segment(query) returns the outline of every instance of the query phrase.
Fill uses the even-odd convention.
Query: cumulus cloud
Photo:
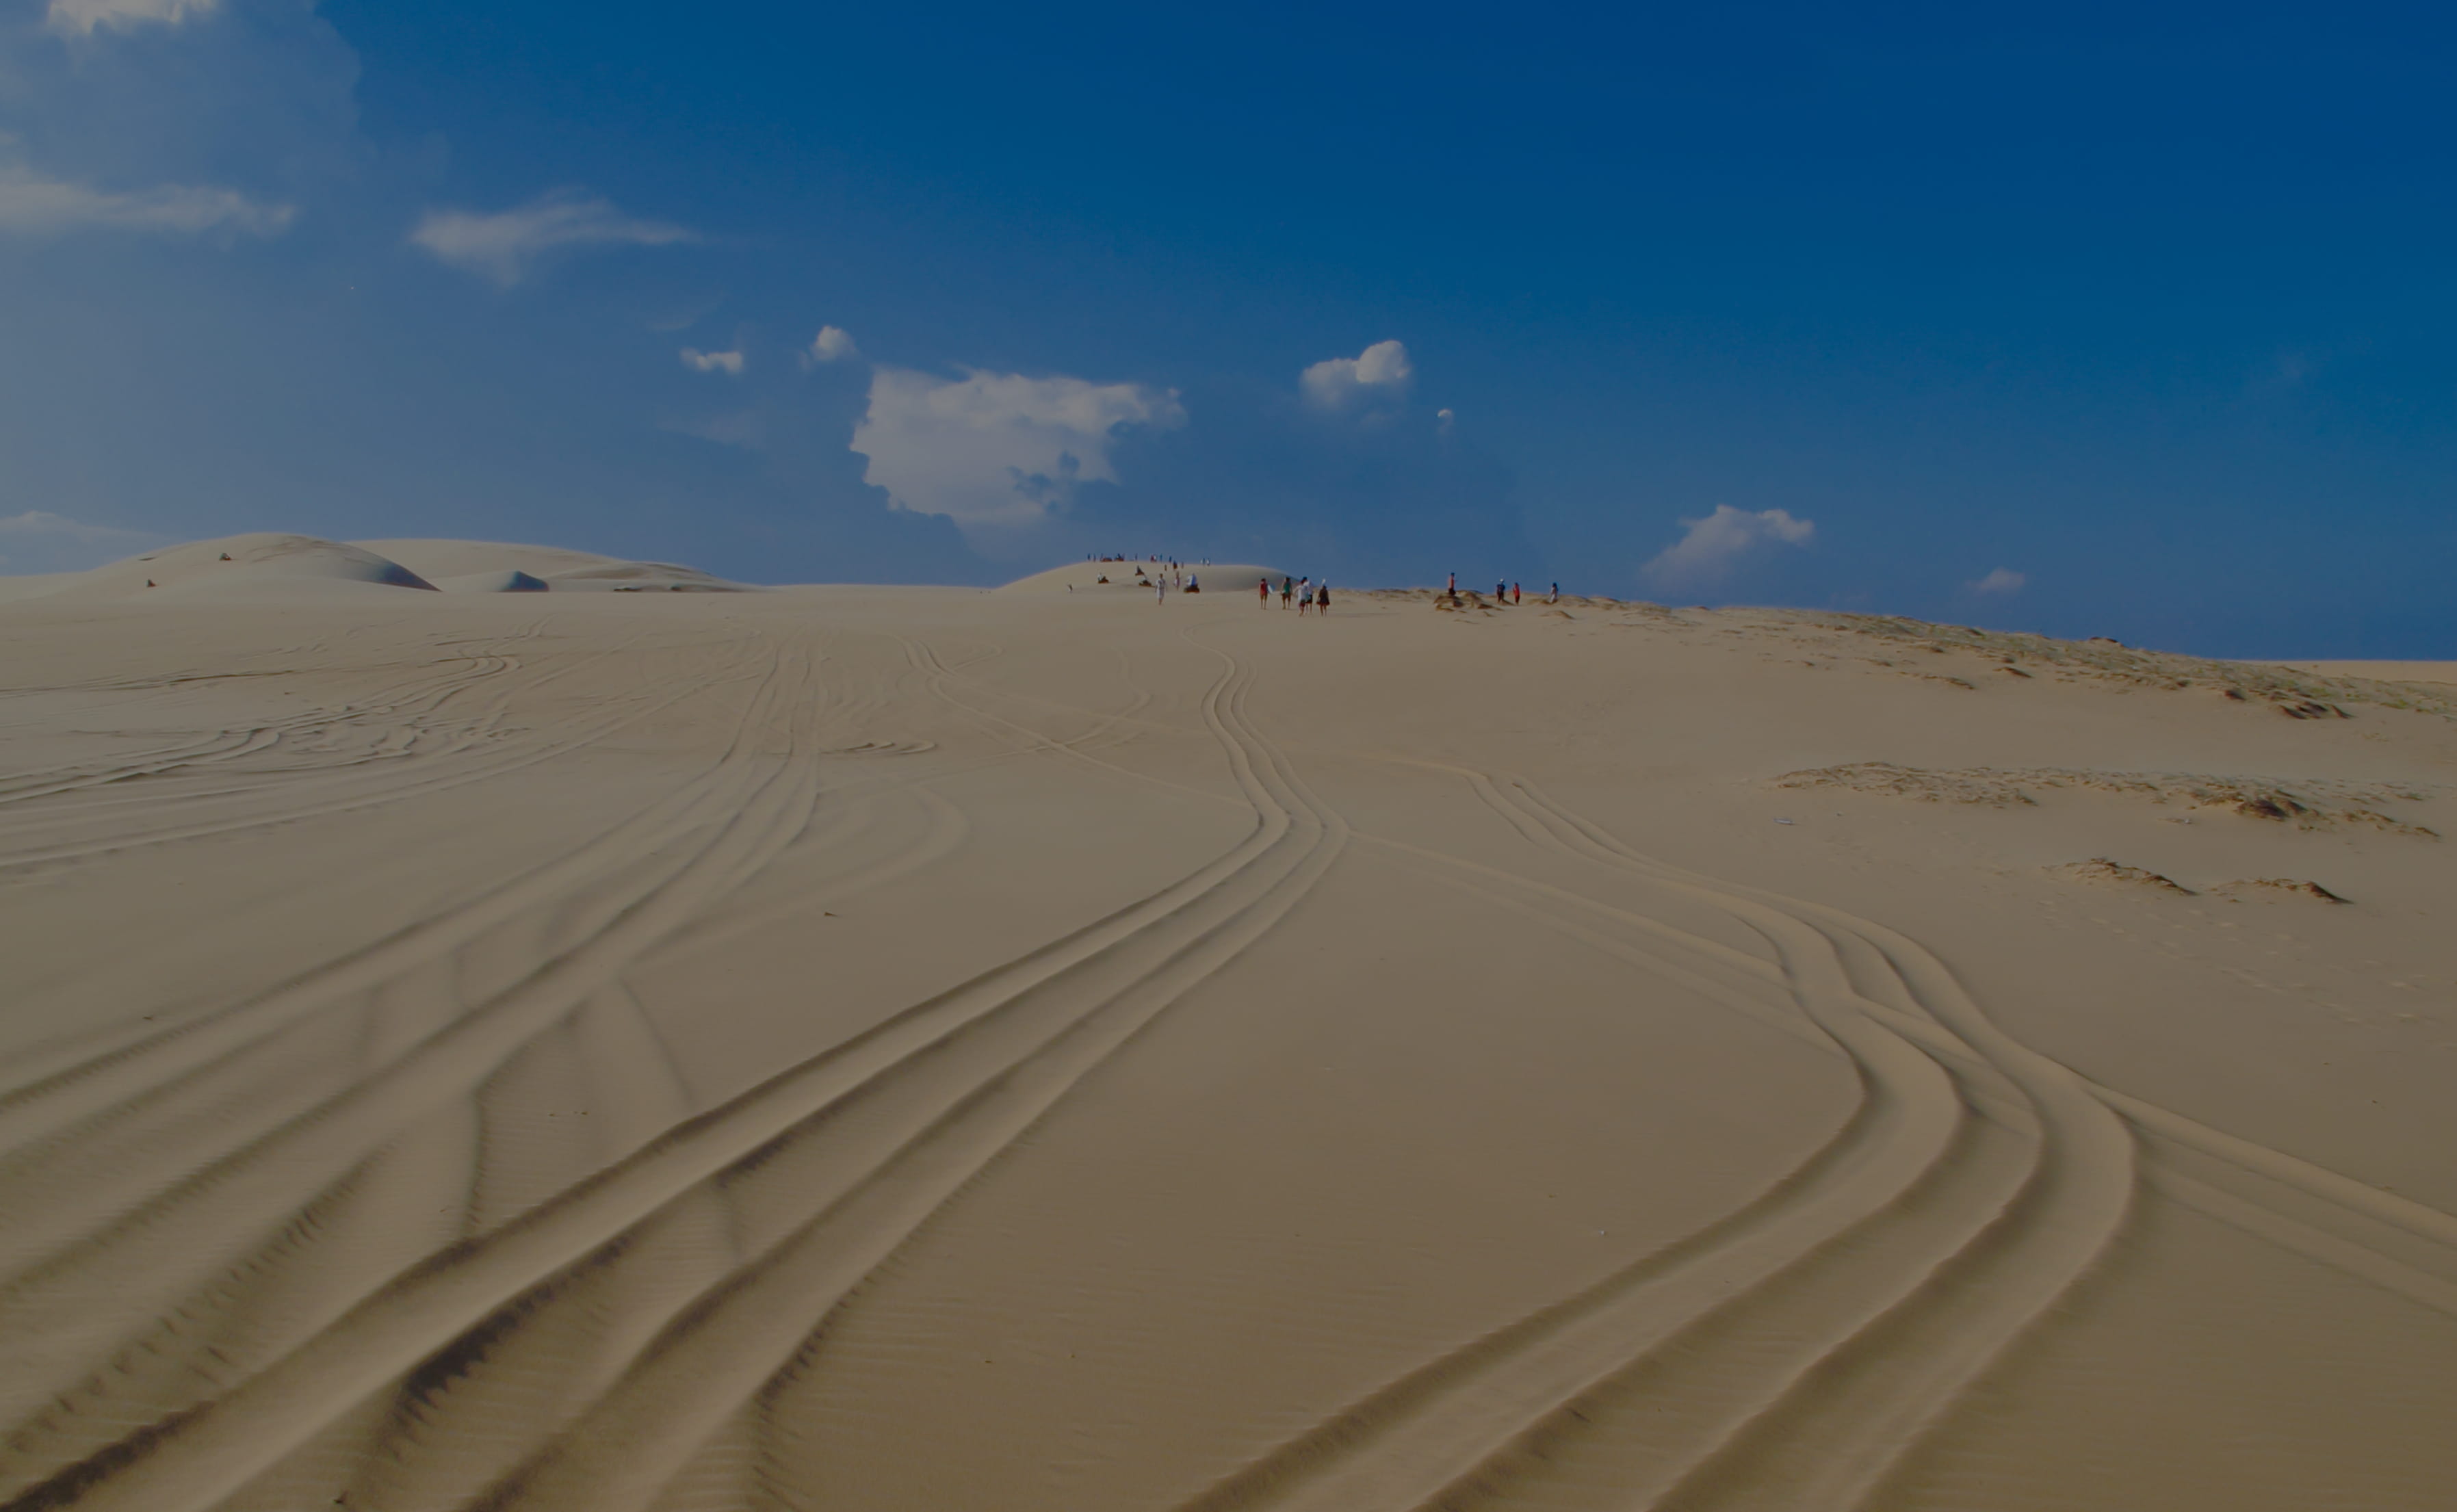
[[[740,350],[704,352],[693,348],[686,347],[680,350],[680,359],[686,366],[702,373],[721,371],[731,376],[739,377],[745,369],[745,356]]]
[[[1980,578],[1966,584],[1967,590],[1974,594],[1986,596],[1999,596],[2018,593],[2027,584],[2027,575],[2021,572],[1999,567]]]
[[[0,235],[49,236],[86,230],[105,230],[161,235],[196,235],[217,232],[271,237],[285,230],[296,216],[292,205],[261,203],[231,190],[205,186],[165,185],[132,191],[107,191],[48,177],[21,165],[0,165]]]
[[[89,35],[99,28],[125,30],[147,24],[176,25],[193,15],[208,15],[218,9],[220,0],[50,0],[45,18],[48,29],[63,34]]]
[[[30,509],[12,516],[0,516],[0,567],[12,573],[78,570],[124,556],[160,539],[154,534],[72,519],[50,511]]]
[[[867,411],[856,426],[850,448],[868,458],[864,481],[886,489],[896,508],[948,517],[968,533],[1030,526],[1063,505],[1083,482],[1116,482],[1109,452],[1116,440],[1129,428],[1173,429],[1186,424],[1187,414],[1176,394],[1131,383],[1100,384],[1066,376],[1038,378],[968,369],[960,381],[916,371],[880,367],[873,375]]]
[[[1814,523],[1777,508],[1752,512],[1719,504],[1708,517],[1683,520],[1683,537],[1649,561],[1641,570],[1646,579],[1660,588],[1672,589],[1708,586],[1722,580],[1741,558],[1766,545],[1805,546],[1814,537]]]
[[[844,329],[832,325],[824,325],[802,354],[805,365],[831,363],[858,355],[855,340]]]
[[[1317,362],[1304,369],[1300,377],[1300,388],[1310,404],[1325,411],[1341,412],[1380,401],[1394,401],[1405,396],[1414,373],[1405,345],[1396,340],[1388,340],[1369,345],[1357,358],[1335,358]]]
[[[522,206],[490,214],[453,209],[428,211],[408,238],[442,261],[507,287],[521,280],[539,259],[560,250],[628,245],[659,246],[698,240],[697,233],[677,224],[626,217],[604,198],[572,189],[554,190]]]

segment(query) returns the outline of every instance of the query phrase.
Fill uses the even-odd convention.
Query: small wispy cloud
[[[805,366],[836,362],[857,355],[857,345],[850,334],[843,329],[831,324],[822,327],[802,354],[802,362]]]
[[[2021,591],[2027,584],[2027,575],[1999,566],[1982,577],[1965,584],[1966,590],[1975,595],[1988,596],[2008,596]]]
[[[739,377],[745,369],[745,356],[740,350],[706,351],[686,347],[680,350],[680,359],[685,365],[698,372],[723,372],[731,376]]]
[[[0,234],[34,237],[97,230],[160,235],[200,235],[218,232],[271,238],[287,229],[297,214],[292,205],[261,203],[233,190],[205,186],[165,185],[132,191],[104,190],[48,177],[19,164],[0,165]]]
[[[725,445],[757,449],[766,438],[764,418],[755,409],[739,412],[707,417],[667,419],[658,423],[661,429]]]
[[[41,536],[69,538],[87,544],[140,543],[154,538],[148,533],[75,520],[51,511],[30,509],[12,516],[0,516],[0,536],[18,537]]]
[[[524,205],[493,214],[453,209],[428,210],[411,233],[408,240],[444,262],[508,287],[525,279],[538,260],[557,251],[621,246],[659,246],[696,241],[699,234],[677,224],[625,216],[605,198],[577,190],[553,190]]]
[[[209,14],[219,9],[220,0],[50,0],[45,16],[45,26],[54,32],[72,35],[90,35],[98,29],[128,30],[146,24],[176,25],[190,17]]]
[[[1663,590],[1710,586],[1722,580],[1742,558],[1768,545],[1805,546],[1814,537],[1815,524],[1780,508],[1749,512],[1720,504],[1708,516],[1682,521],[1685,531],[1680,540],[1649,561],[1641,570],[1647,581]]]
[[[152,533],[77,520],[50,511],[30,509],[12,516],[0,516],[0,567],[11,572],[40,572],[80,570],[126,555],[161,539]]]
[[[1369,345],[1357,358],[1333,358],[1309,365],[1300,375],[1300,388],[1310,404],[1331,413],[1344,411],[1377,401],[1403,399],[1413,382],[1414,370],[1406,346],[1399,341],[1388,340]]]

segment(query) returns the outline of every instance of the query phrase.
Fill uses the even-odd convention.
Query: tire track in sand
[[[479,1504],[551,1508],[640,1508],[747,1404],[764,1403],[774,1381],[804,1370],[823,1349],[827,1320],[855,1286],[959,1194],[1076,1085],[1198,984],[1209,978],[1294,907],[1335,858],[1344,838],[1341,823],[1312,798],[1243,713],[1251,673],[1225,655],[1228,674],[1206,702],[1206,715],[1258,818],[1280,832],[1238,875],[1208,896],[1192,938],[1133,941],[1140,963],[1105,999],[1057,993],[1040,1015],[1004,1014],[992,1031],[952,1047],[922,1076],[874,1081],[840,1114],[842,1121],[886,1121],[901,1140],[885,1158],[840,1159],[804,1192],[823,1198],[822,1210],[664,1333],[619,1386],[533,1464]]]
[[[1230,851],[1152,896],[906,1011],[671,1131],[646,1149],[507,1224],[415,1267],[279,1361],[197,1406],[155,1419],[24,1492],[12,1507],[204,1507],[266,1469],[329,1421],[576,1264],[621,1253],[620,1236],[677,1198],[776,1144],[822,1147],[835,1106],[890,1071],[898,1087],[872,1100],[924,1121],[900,1142],[853,1156],[845,1194],[770,1253],[768,1266],[712,1294],[628,1380],[670,1379],[674,1361],[706,1347],[709,1326],[776,1331],[774,1310],[721,1305],[769,1287],[805,1297],[830,1292],[864,1253],[891,1248],[1118,1044],[1291,907],[1336,855],[1342,829],[1289,785],[1286,770],[1242,721],[1245,671],[1230,660],[1208,703],[1242,787],[1258,797],[1256,829]],[[690,1401],[657,1408],[658,1393],[637,1384],[610,1395],[598,1412],[676,1419],[626,1454],[689,1453]],[[599,1482],[590,1460],[549,1452],[522,1481],[542,1487]],[[764,1377],[798,1351],[825,1307],[813,1306],[779,1338]],[[988,1082],[960,1078],[941,1068],[970,1051]],[[562,1440],[565,1447],[599,1444],[585,1432]],[[593,1489],[580,1504],[610,1505]]]
[[[356,1083],[276,1122],[233,1152],[194,1166],[164,1190],[146,1190],[157,1167],[140,1162],[68,1187],[30,1180],[23,1194],[41,1199],[33,1243],[52,1247],[0,1290],[0,1336],[8,1339],[9,1360],[0,1374],[15,1402],[57,1393],[51,1408],[16,1430],[4,1472],[18,1481],[65,1450],[119,1438],[129,1419],[116,1389],[134,1383],[130,1362],[163,1346],[143,1331],[148,1316],[176,1336],[179,1321],[163,1311],[285,1225],[319,1185],[337,1180],[402,1129],[469,1091],[527,1042],[613,979],[623,965],[754,873],[807,824],[817,794],[815,764],[757,751],[768,721],[792,704],[798,657],[785,656],[747,708],[727,759],[697,784],[696,799],[715,804],[688,848],[622,858],[626,892],[594,900],[595,916],[573,947],[544,959],[501,994],[465,1011]],[[216,1372],[207,1363],[181,1389],[209,1393]],[[31,1179],[48,1173],[46,1162],[15,1172]]]
[[[1905,1305],[1935,1274],[2034,1227],[2023,1199],[2039,1189],[2047,1118],[2021,1110],[2036,1099],[1941,1028],[1912,1040],[1869,1014],[1835,942],[1787,909],[1682,875],[1648,870],[1642,879],[1722,908],[1770,942],[1799,1008],[1853,1059],[1864,1089],[1858,1111],[1810,1160],[1729,1217],[1560,1301],[1427,1363],[1197,1498],[1190,1508],[1396,1508],[1472,1503],[1561,1463],[1570,1431],[1590,1423],[1616,1386],[1650,1410],[1610,1438],[1641,1446],[1637,1463],[1616,1459],[1610,1495],[1593,1504],[1646,1505],[1707,1465],[1754,1420],[1797,1393],[1817,1363]],[[1597,859],[1550,811],[1515,803],[1480,774],[1461,774],[1528,841],[1552,851]],[[1789,1504],[1841,1507],[1855,1494],[1848,1470],[1827,1491]],[[2113,1211],[2119,1219],[2130,1184],[2128,1146]],[[1966,1110],[2013,1105],[1992,1123]],[[1617,855],[1605,862],[1627,874],[1637,868]],[[1698,941],[1709,958],[1728,948]],[[1919,1041],[1956,1052],[1940,1059]]]
[[[1840,1252],[1813,1274],[1750,1298],[1737,1319],[1756,1361],[1712,1374],[1747,1382],[1732,1402],[1751,1409],[1723,1429],[1651,1499],[1632,1495],[1621,1456],[1595,1457],[1601,1504],[1671,1504],[1688,1507],[1847,1507],[1862,1504],[1899,1460],[2003,1352],[2095,1263],[2122,1229],[2135,1186],[2132,1136],[2091,1094],[2081,1077],[1998,1031],[1938,961],[1909,939],[1839,911],[1707,880],[1640,855],[1522,782],[1477,781],[1485,800],[1510,808],[1565,850],[1655,882],[1817,925],[1829,941],[1855,934],[1892,975],[1905,1000],[1987,1066],[1990,1079],[2017,1091],[2036,1120],[2028,1150],[2002,1161],[1993,1183],[1941,1170],[1933,1208],[1856,1237],[1890,1256],[1872,1265],[1867,1250]],[[1623,1380],[1624,1422],[1687,1392],[1675,1378]],[[1535,1436],[1558,1453],[1566,1440],[1607,1442],[1605,1426],[1560,1413]],[[1862,999],[1864,1018],[1883,1028],[1886,1015]],[[1605,1406],[1617,1394],[1607,1389],[1589,1407]]]
[[[415,774],[390,785],[369,785],[355,772],[325,770],[287,777],[270,812],[177,824],[95,841],[36,843],[0,851],[0,871],[16,870],[114,854],[377,806],[399,798],[448,789],[534,764],[591,744],[655,711],[645,706],[654,700],[633,695],[612,714],[572,722],[578,727],[564,738],[434,776]],[[641,637],[634,638],[550,671],[528,683],[529,692],[586,665],[613,658]],[[341,788],[343,796],[321,803],[300,804],[295,797],[302,785]],[[249,799],[263,796],[261,788],[246,788],[217,796]],[[355,717],[374,711],[352,706],[336,717]],[[687,687],[668,697],[668,705],[695,690]],[[447,756],[465,754],[467,743],[439,755]]]
[[[103,1108],[244,1043],[273,1025],[318,1008],[339,994],[369,988],[467,943],[506,915],[565,897],[587,880],[630,865],[629,858],[671,839],[678,807],[701,793],[690,785],[573,850],[517,875],[464,906],[414,924],[253,997],[161,1027],[110,1037],[92,1036],[17,1054],[10,1069],[19,1081],[0,1097],[0,1149],[18,1149],[49,1129]],[[642,719],[656,716],[692,695],[743,677],[747,673],[727,665],[692,687],[634,704],[587,727],[581,735],[523,756],[513,766],[460,773],[457,781],[475,781],[571,752]],[[386,788],[341,808],[371,806],[404,795]],[[324,808],[249,822],[279,822],[337,810]]]
[[[460,664],[436,673],[431,662],[421,669],[430,674],[413,677],[363,695],[339,707],[303,709],[286,717],[237,729],[226,728],[191,740],[127,753],[106,761],[71,762],[0,775],[0,805],[191,769],[206,768],[261,751],[284,739],[326,732],[343,723],[372,715],[432,715],[460,694],[519,671],[523,663],[505,649],[535,638],[543,628],[542,620],[516,633],[468,642],[444,641],[437,648],[468,644],[486,649],[453,652],[449,660]],[[295,668],[248,676],[296,675]]]
[[[2033,1173],[2002,1214],[1848,1336],[1834,1327],[1855,1266],[1865,1284],[1885,1269],[1871,1253],[1761,1289],[1741,1315],[1757,1336],[1721,1324],[1684,1338],[1682,1354],[1640,1362],[1526,1434],[1512,1453],[1443,1498],[1443,1505],[1534,1502],[1565,1506],[1839,1507],[1883,1501],[1889,1476],[1982,1376],[2116,1239],[2125,1211],[2130,1136],[2090,1100],[2115,1107],[2146,1131],[2163,1129],[2261,1172],[2421,1236],[2443,1216],[2101,1089],[1995,1031],[1941,963],[1903,935],[1822,905],[1777,901],[1819,926],[1871,983],[1862,1008],[1952,1068],[1975,1107],[1993,1079],[2036,1108],[2042,1143]],[[2152,1183],[2262,1234],[2433,1308],[2449,1309],[2457,1288],[2331,1232],[2303,1226],[2153,1168]],[[1591,845],[1656,876],[1683,880],[1695,876],[1640,856],[1523,782],[1493,792],[1581,854]],[[1710,1438],[1710,1452],[1683,1457],[1680,1446],[1752,1370],[1782,1385],[1755,1413]],[[1782,1373],[1765,1365],[1786,1347],[1796,1361]],[[1825,1353],[1804,1348],[1824,1318]],[[1730,887],[1745,898],[1774,900],[1761,889]]]

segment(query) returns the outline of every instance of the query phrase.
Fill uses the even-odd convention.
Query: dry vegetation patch
[[[2158,691],[2210,690],[2235,701],[2267,705],[2285,716],[2301,719],[2349,718],[2344,706],[2364,704],[2457,717],[2457,705],[2444,688],[2304,672],[2279,666],[2231,662],[2132,648],[2103,637],[2070,642],[2037,634],[2000,632],[1898,617],[1786,611],[1744,611],[1760,622],[1838,652],[1851,650],[1869,661],[1914,675],[1922,674],[1887,658],[1895,653],[1967,653],[1992,661],[2008,673]]]
[[[2191,890],[2159,874],[2142,868],[2116,862],[2105,857],[2046,868],[2050,875],[2091,885],[2147,890],[2186,897],[2195,896]]]
[[[2314,881],[2282,878],[2242,880],[2220,884],[2211,889],[2214,894],[2234,898],[2256,897],[2290,897],[2334,904],[2344,904],[2351,901]]]
[[[2413,788],[2348,783],[2325,778],[2293,779],[2187,774],[2142,774],[2064,769],[1916,769],[1885,762],[1862,762],[1791,772],[1769,780],[1780,789],[1837,788],[1931,802],[1954,802],[2007,807],[2035,805],[2034,790],[2067,789],[2114,793],[2198,810],[2217,808],[2250,818],[2315,829],[2358,825],[2422,837],[2435,837],[2435,832],[2381,812],[2382,804],[2424,800],[2428,795]]]

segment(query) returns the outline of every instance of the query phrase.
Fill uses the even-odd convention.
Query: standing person
[[[1456,598],[1456,575],[1455,570],[1448,574],[1447,593]]]
[[[1508,603],[1508,593],[1506,582],[1497,580],[1495,597],[1497,605]]]
[[[1315,594],[1309,578],[1306,585],[1301,591],[1298,610],[1300,617],[1304,616],[1313,605]]]
[[[1155,576],[1154,583],[1156,590],[1156,605],[1164,603],[1168,590],[1168,586],[1166,574]]]
[[[1551,586],[1551,592],[1547,603],[1558,604],[1559,591],[1557,580]]]
[[[1293,579],[1284,575],[1280,590],[1280,605],[1284,611],[1292,606]]]
[[[1521,597],[1520,585],[1515,580],[1512,584],[1512,602],[1515,607],[1522,601]]]
[[[1317,587],[1315,595],[1317,616],[1327,616],[1331,601],[1330,588],[1327,581]]]
[[[1258,602],[1260,607],[1268,608],[1270,595],[1270,586],[1268,582],[1268,576],[1258,578]]]

